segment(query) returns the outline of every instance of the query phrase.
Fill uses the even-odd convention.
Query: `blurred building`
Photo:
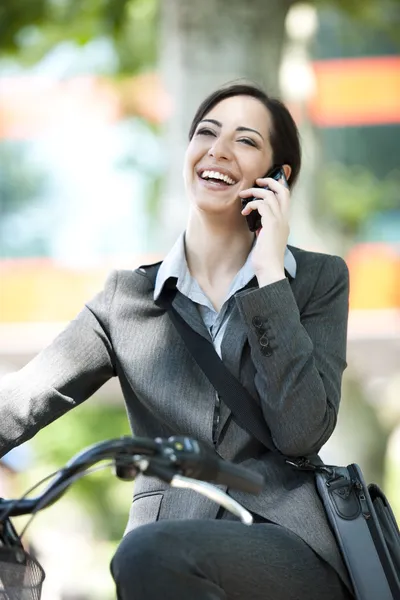
[[[383,185],[390,175],[396,175],[400,182],[400,167],[398,145],[400,130],[400,56],[397,43],[387,33],[358,23],[332,10],[324,10],[319,12],[319,27],[311,45],[312,68],[315,80],[315,91],[308,104],[309,117],[316,129],[321,150],[321,164],[339,163],[351,169],[355,167],[371,177],[371,184]],[[394,186],[390,209],[385,206],[385,199],[363,222],[353,241],[352,247],[345,257],[350,268],[351,284],[349,334],[349,361],[359,372],[365,383],[380,382],[384,388],[400,370],[400,188]],[[367,203],[370,199],[366,193],[364,198],[359,196],[346,198],[349,204],[356,201]],[[318,200],[322,203],[327,200],[322,197]]]

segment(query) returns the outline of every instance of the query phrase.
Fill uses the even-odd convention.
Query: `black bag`
[[[334,533],[349,574],[357,600],[400,600],[400,533],[391,507],[385,495],[376,484],[366,484],[360,467],[354,463],[344,467],[321,465],[314,465],[306,459],[288,459],[287,462],[297,468],[311,470],[315,472],[317,490],[323,503],[331,528]]]
[[[366,486],[360,467],[354,463],[345,467],[329,466],[317,464],[306,458],[295,459],[287,458],[286,463],[300,470],[311,470],[315,472],[316,486],[349,573],[357,600],[400,600],[400,532],[388,500],[378,486],[374,484]],[[172,321],[197,363],[231,411],[236,422],[271,451],[278,453],[260,407],[249,393],[227,368],[219,357],[212,344],[194,331],[172,307],[171,297],[164,305]]]

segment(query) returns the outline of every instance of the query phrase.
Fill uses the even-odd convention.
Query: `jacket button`
[[[259,316],[254,316],[252,320],[252,325],[253,323],[254,327],[258,329],[262,327],[264,323],[263,319]]]
[[[259,342],[262,347],[265,347],[269,346],[269,341],[265,334],[264,334],[260,337]]]

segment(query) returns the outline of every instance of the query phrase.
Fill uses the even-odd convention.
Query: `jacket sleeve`
[[[108,320],[110,307],[116,286],[117,272],[113,272],[108,279],[104,288],[55,339],[51,344],[19,371],[5,375],[0,381],[0,457],[14,447],[34,436],[39,430],[89,397],[115,374],[114,355],[108,331]]]
[[[348,268],[340,257],[326,256],[322,262],[315,286],[306,304],[300,313],[288,279],[236,295],[238,306],[247,327],[252,360],[256,368],[255,385],[259,395],[264,416],[278,450],[287,456],[302,456],[317,453],[330,436],[335,428],[340,399],[342,374],[346,366],[346,354],[349,286]]]

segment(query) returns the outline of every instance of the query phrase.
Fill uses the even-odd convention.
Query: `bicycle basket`
[[[36,560],[21,548],[5,547],[0,547],[0,600],[40,600],[42,587],[45,576],[44,570]]]

